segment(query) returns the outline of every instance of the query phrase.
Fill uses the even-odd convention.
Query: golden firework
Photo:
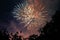
[[[24,31],[27,31],[28,34],[28,31],[31,35],[31,33],[36,34],[38,34],[38,31],[39,29],[44,27],[46,23],[47,22],[51,19],[48,18],[50,18],[46,9],[45,5],[39,3],[39,1],[36,2],[36,0],[35,1],[34,3],[29,4],[31,3],[26,2],[26,5],[25,3],[18,5],[18,6],[14,11],[13,13],[15,18],[19,21],[19,24],[24,24],[23,27],[24,28],[28,29]],[[22,30],[23,32],[23,29]]]

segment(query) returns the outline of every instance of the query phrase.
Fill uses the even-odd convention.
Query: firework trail
[[[38,30],[44,27],[47,21],[48,22],[49,22],[51,18],[50,17],[48,14],[48,11],[46,9],[45,4],[44,6],[41,2],[40,4],[40,0],[26,0],[25,2],[20,4],[20,3],[16,5],[18,6],[15,6],[15,7],[12,13],[13,13],[14,16],[12,17],[16,18],[17,21],[19,21],[19,25],[24,25],[22,26],[19,26],[22,31],[22,32],[27,35],[24,36],[29,35],[34,35],[32,34],[39,35],[41,33],[39,32],[38,31]],[[26,30],[23,30],[24,29],[26,28]],[[21,28],[21,27],[24,28],[22,29]],[[19,30],[19,29],[18,28],[18,30]],[[24,33],[24,31],[25,31],[25,32]]]

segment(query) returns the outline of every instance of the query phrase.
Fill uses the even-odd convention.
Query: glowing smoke
[[[22,31],[24,35],[23,35],[25,38],[25,35],[29,35],[27,36],[31,35],[36,34],[34,35],[39,35],[40,33],[38,30],[44,27],[47,21],[48,23],[51,19],[49,15],[48,14],[48,10],[47,12],[46,6],[41,3],[40,4],[40,0],[28,0],[23,3],[19,4],[17,4],[17,5],[14,9],[12,13],[13,13],[14,16],[12,17],[16,18],[16,19],[19,23],[18,22],[18,26],[16,26],[16,30],[17,29],[20,31]],[[17,25],[17,24],[16,23],[16,25]],[[15,26],[14,25],[14,27],[15,27]]]

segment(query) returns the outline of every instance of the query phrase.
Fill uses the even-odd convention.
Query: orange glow
[[[21,35],[23,38],[29,37],[31,35],[35,34],[35,35],[40,35],[42,33],[38,32],[38,31],[40,28],[43,28],[48,20],[49,15],[48,14],[45,8],[45,5],[43,5],[43,3],[40,3],[40,0],[27,0],[27,4],[22,9],[19,9],[19,11],[18,10],[16,15],[17,17],[16,17],[19,20],[20,24],[19,25],[25,24],[22,26],[23,29],[21,29],[21,26],[19,26],[20,27],[20,29],[17,28],[20,31],[20,29],[23,31],[23,33],[21,33],[19,35]],[[24,30],[26,28],[26,30]],[[20,21],[20,20],[22,20]],[[24,32],[24,31],[26,31]],[[18,15],[17,15],[18,14]]]

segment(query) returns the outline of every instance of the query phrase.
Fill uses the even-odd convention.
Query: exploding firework
[[[19,25],[20,25],[24,25],[22,26],[23,29],[22,28],[21,30],[21,26],[20,27],[21,31],[26,34],[33,35],[34,34],[38,35],[41,34],[37,31],[40,29],[44,27],[47,21],[48,23],[50,19],[50,15],[49,17],[48,12],[46,9],[45,5],[44,5],[37,0],[33,1],[33,2],[29,0],[23,3],[19,4],[14,8],[13,13],[14,16],[12,17],[16,18],[17,21],[19,21]],[[27,30],[23,30],[24,29],[27,28],[25,29]]]

